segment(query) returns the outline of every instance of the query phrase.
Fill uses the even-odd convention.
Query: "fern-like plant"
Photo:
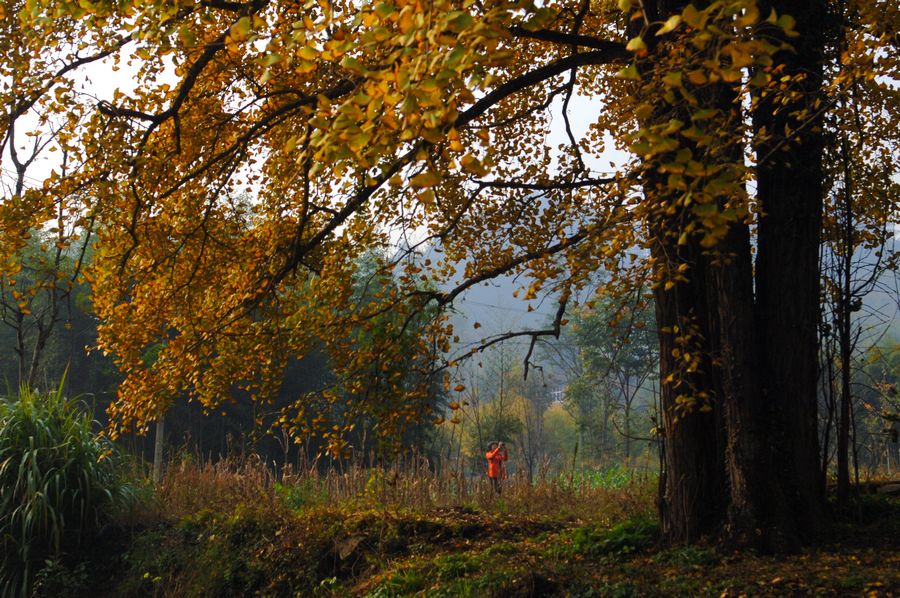
[[[34,574],[46,560],[78,547],[102,525],[108,509],[129,495],[128,487],[117,474],[114,446],[106,439],[94,433],[93,422],[83,406],[64,397],[61,386],[55,393],[40,394],[24,389],[15,397],[0,398],[0,592],[4,596],[28,596]]]

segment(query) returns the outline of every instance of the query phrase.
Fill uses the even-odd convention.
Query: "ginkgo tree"
[[[688,3],[672,1],[390,0],[379,1],[189,0],[27,0],[1,15],[32,58],[59,51],[75,66],[83,55],[137,66],[136,90],[103,101],[71,131],[83,169],[48,186],[47,195],[89,189],[81,209],[99,224],[91,276],[103,350],[113,353],[125,378],[110,414],[121,424],[147,425],[169,401],[186,393],[212,408],[240,386],[261,400],[272,394],[286,359],[324,343],[347,379],[396,355],[396,341],[414,321],[430,350],[448,356],[456,335],[443,309],[475,285],[500,275],[529,273],[521,299],[557,301],[556,319],[547,329],[520,332],[532,340],[558,334],[568,305],[602,268],[618,286],[652,285],[659,333],[665,464],[660,505],[664,534],[673,541],[726,532],[739,541],[779,548],[813,536],[825,518],[816,429],[816,331],[819,303],[817,259],[823,210],[823,115],[848,95],[840,77],[826,84],[822,72],[833,31],[844,25],[829,1],[745,0]],[[891,78],[896,58],[875,48],[895,44],[897,9],[885,0],[851,2],[865,41],[829,58],[850,76]],[[327,389],[301,399],[284,423],[298,434],[318,430],[339,453],[349,424],[322,417],[339,398]],[[371,248],[408,247],[383,267],[398,277],[376,300],[356,305],[353,291],[359,257]],[[430,414],[426,394],[398,383],[394,392],[378,393],[385,434]],[[636,157],[624,171],[604,174],[596,167],[610,140]],[[61,85],[54,61],[36,62],[41,72],[27,88],[41,95]],[[555,125],[565,130],[566,142],[554,148],[545,141]],[[162,346],[152,365],[142,359],[147,346]],[[353,346],[353,330],[368,333],[365,347]],[[597,107],[590,117],[574,112],[575,103]],[[427,245],[431,259],[403,256]]]

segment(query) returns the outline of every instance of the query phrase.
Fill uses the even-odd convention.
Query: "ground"
[[[900,596],[900,498],[874,494],[864,496],[851,512],[835,513],[835,527],[820,544],[793,555],[758,555],[715,544],[671,547],[659,546],[655,520],[644,512],[616,522],[584,520],[568,512],[527,514],[506,511],[501,500],[487,508],[459,507],[417,510],[346,504],[302,505],[292,509],[265,504],[241,505],[229,513],[207,509],[174,520],[163,518],[145,529],[104,539],[107,559],[79,589],[94,596],[295,596],[688,596]],[[55,580],[51,577],[43,587],[51,588]],[[108,559],[114,549],[122,556]]]

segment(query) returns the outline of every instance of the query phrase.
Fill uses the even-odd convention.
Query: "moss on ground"
[[[797,555],[773,557],[734,551],[722,546],[658,547],[656,522],[639,516],[610,526],[574,520],[480,512],[471,508],[443,509],[425,513],[376,510],[349,510],[316,506],[274,512],[244,505],[228,513],[206,511],[119,537],[121,554],[106,561],[104,571],[115,571],[114,577],[98,576],[93,580],[99,595],[128,596],[367,596],[373,598],[401,596],[671,596],[896,595],[900,590],[900,498],[868,497],[856,510],[839,521],[831,541]],[[84,566],[73,562],[69,570],[53,571],[55,587],[76,575],[81,582],[77,595],[84,593]]]

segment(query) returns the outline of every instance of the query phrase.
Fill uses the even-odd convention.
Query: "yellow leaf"
[[[414,188],[427,188],[438,184],[441,180],[440,175],[430,170],[421,173],[413,177],[410,181],[410,185]]]
[[[682,71],[672,71],[663,76],[663,82],[667,85],[671,87],[682,87]]]
[[[703,16],[693,4],[689,4],[682,12],[682,17],[685,23],[691,27],[697,29],[702,27]]]
[[[615,75],[619,78],[629,79],[634,80],[640,80],[640,76],[636,64],[632,63],[620,71]]]
[[[702,85],[707,83],[707,76],[702,70],[699,69],[688,72],[687,77],[689,82],[694,85]]]
[[[233,25],[230,30],[230,35],[233,40],[240,41],[247,38],[252,28],[252,22],[250,18],[245,16],[238,20],[238,22]]]
[[[310,46],[305,46],[297,52],[298,56],[304,60],[309,61],[313,61],[318,57],[319,53],[316,49]]]
[[[670,17],[656,33],[657,36],[665,34],[670,32],[676,29],[681,22],[682,18],[680,15],[674,15]]]
[[[645,103],[638,106],[635,110],[635,116],[640,120],[646,120],[653,114],[654,108],[650,103]]]
[[[638,52],[647,50],[647,46],[643,40],[640,36],[632,38],[626,45],[626,50],[632,52]]]
[[[463,170],[464,171],[470,174],[474,174],[480,176],[484,176],[488,174],[488,169],[484,167],[480,160],[466,153],[460,160],[460,164]]]

